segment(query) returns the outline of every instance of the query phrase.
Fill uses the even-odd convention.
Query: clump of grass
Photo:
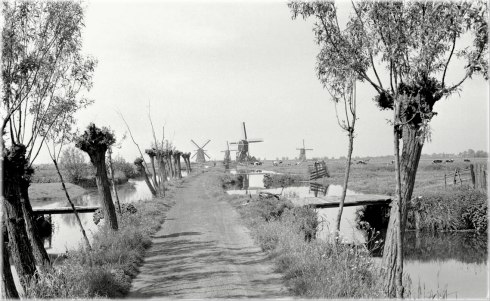
[[[137,210],[135,214],[125,213],[119,215],[120,229],[115,232],[103,226],[94,236],[91,252],[82,249],[68,252],[64,261],[43,272],[38,274],[36,278],[31,279],[25,290],[27,298],[98,298],[102,297],[117,298],[123,297],[128,293],[131,286],[131,280],[137,275],[138,265],[142,262],[145,250],[151,245],[151,235],[157,231],[164,220],[166,211],[168,207],[161,199],[153,199],[134,203]]]
[[[264,186],[265,188],[280,187],[284,187],[294,185],[306,179],[306,175],[290,174],[265,174],[263,180]]]
[[[383,297],[381,285],[377,277],[377,272],[366,248],[343,245],[336,246],[329,242],[315,239],[319,223],[315,209],[304,207],[292,207],[289,201],[284,199],[278,200],[273,198],[267,199],[259,199],[255,198],[251,200],[234,196],[227,198],[238,210],[250,229],[254,237],[263,250],[267,251],[274,260],[277,271],[283,274],[287,285],[293,294],[303,297],[320,298],[370,298]]]
[[[412,229],[415,228],[415,212],[419,212],[421,216],[420,221],[420,229],[433,231],[442,230],[476,230],[480,232],[486,232],[488,221],[487,212],[488,208],[487,199],[487,194],[464,186],[456,186],[446,190],[441,190],[435,191],[431,190],[419,191],[420,197],[414,198],[408,213],[408,222],[407,226]]]

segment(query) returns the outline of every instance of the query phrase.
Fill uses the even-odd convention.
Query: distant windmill
[[[209,159],[211,158],[207,155],[205,149],[204,151],[204,147],[211,141],[209,140],[201,147],[195,142],[191,139],[191,142],[199,149],[197,149],[195,154],[190,158],[192,158],[196,157],[196,162],[199,163],[205,163],[206,161],[205,155]]]
[[[230,163],[231,161],[231,157],[230,155],[231,151],[237,151],[235,150],[230,150],[228,140],[227,142],[227,150],[222,151],[220,151],[225,153],[224,156],[224,163],[227,164],[225,163]]]
[[[254,143],[263,142],[263,139],[248,139],[245,124],[245,122],[243,122],[243,139],[237,142],[233,142],[229,144],[236,144],[238,145],[237,156],[237,162],[244,162],[248,160],[249,158],[249,143]]]
[[[299,159],[301,161],[306,161],[306,151],[309,151],[314,149],[309,149],[305,148],[304,138],[303,140],[303,147],[301,148],[297,148],[297,150],[300,150]]]

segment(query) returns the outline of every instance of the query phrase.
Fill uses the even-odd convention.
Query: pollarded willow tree
[[[288,3],[293,19],[300,17],[314,19],[315,42],[321,47],[317,59],[317,73],[324,86],[334,91],[347,75],[354,72],[359,80],[371,86],[377,94],[374,100],[382,110],[394,110],[393,119],[395,158],[399,157],[398,146],[402,139],[401,157],[396,163],[397,180],[396,200],[393,202],[383,256],[384,265],[387,269],[384,273],[386,292],[389,296],[403,296],[401,277],[403,268],[402,251],[402,238],[407,216],[407,206],[412,196],[416,174],[423,146],[428,133],[430,121],[436,114],[433,104],[459,90],[465,81],[475,75],[481,75],[488,80],[488,68],[487,3],[482,1],[445,2],[441,1],[367,1],[351,2],[351,12],[345,26],[340,25],[336,4],[331,1],[293,2]],[[456,70],[452,63],[456,60],[465,62],[463,69]],[[455,82],[447,82],[448,71],[459,77]]]
[[[2,90],[0,131],[2,135],[0,141],[0,149],[9,148],[9,152],[2,153],[2,160],[22,160],[11,164],[25,167],[24,173],[18,170],[10,174],[14,177],[3,183],[3,193],[9,190],[11,203],[22,207],[23,223],[18,222],[17,226],[24,225],[38,268],[50,262],[42,242],[38,236],[29,199],[28,189],[30,182],[31,167],[44,143],[44,135],[62,116],[65,107],[69,104],[80,106],[90,102],[80,95],[91,87],[91,78],[96,61],[81,54],[82,43],[81,37],[84,15],[80,2],[70,1],[60,1],[56,2],[46,1],[3,1],[2,6],[3,27],[2,32]],[[14,263],[20,261],[15,258],[24,256],[11,251]],[[22,274],[24,270],[16,265],[22,276],[30,276]],[[12,154],[8,159],[4,158],[8,153]],[[4,175],[8,172],[5,164]],[[9,240],[9,244],[16,243]],[[13,220],[8,219],[7,223]]]
[[[104,214],[105,220],[109,223],[109,227],[114,230],[118,230],[118,222],[114,204],[112,199],[105,160],[106,152],[116,141],[113,133],[108,129],[104,127],[100,128],[96,127],[92,122],[87,128],[83,134],[75,139],[76,143],[75,146],[88,154],[92,163],[96,170],[96,181],[99,194],[101,198],[104,209]]]

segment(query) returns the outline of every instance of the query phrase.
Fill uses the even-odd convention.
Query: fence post
[[[446,191],[447,187],[447,179],[446,172],[444,175],[445,189]]]
[[[476,187],[476,181],[475,174],[474,165],[472,164],[470,164],[470,169],[471,177],[472,185],[475,190]]]

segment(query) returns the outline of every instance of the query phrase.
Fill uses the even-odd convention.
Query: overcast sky
[[[90,96],[96,101],[93,105],[77,115],[81,130],[90,122],[114,129],[118,138],[125,132],[124,124],[117,114],[117,109],[123,113],[141,147],[148,147],[152,140],[151,127],[147,118],[149,101],[158,138],[162,135],[162,126],[165,125],[165,134],[181,151],[195,151],[190,139],[200,144],[212,139],[206,148],[211,158],[222,159],[226,141],[236,141],[242,137],[241,122],[246,122],[248,138],[262,138],[265,142],[251,145],[250,154],[263,158],[272,159],[285,156],[296,157],[303,138],[307,147],[315,149],[306,156],[343,156],[347,149],[347,137],[337,124],[334,105],[316,77],[314,61],[319,48],[315,45],[311,21],[292,20],[286,2],[276,1],[265,2],[247,1],[237,3],[201,1],[134,1],[124,2],[88,1],[85,20],[84,41],[84,53],[97,57],[98,63]],[[439,114],[432,121],[432,142],[425,144],[424,153],[458,153],[469,148],[488,150],[488,85],[480,76],[464,83],[462,92],[437,102],[435,109]],[[372,100],[375,93],[371,87],[362,84],[358,86],[358,112],[357,135],[354,147],[354,156],[392,155],[392,132],[387,120],[392,118],[392,112],[380,112]],[[128,138],[116,152],[131,161],[138,155],[136,147]],[[461,64],[450,65],[448,81],[455,82],[462,77]],[[339,9],[346,11],[344,2]],[[47,161],[44,155],[38,162]]]

